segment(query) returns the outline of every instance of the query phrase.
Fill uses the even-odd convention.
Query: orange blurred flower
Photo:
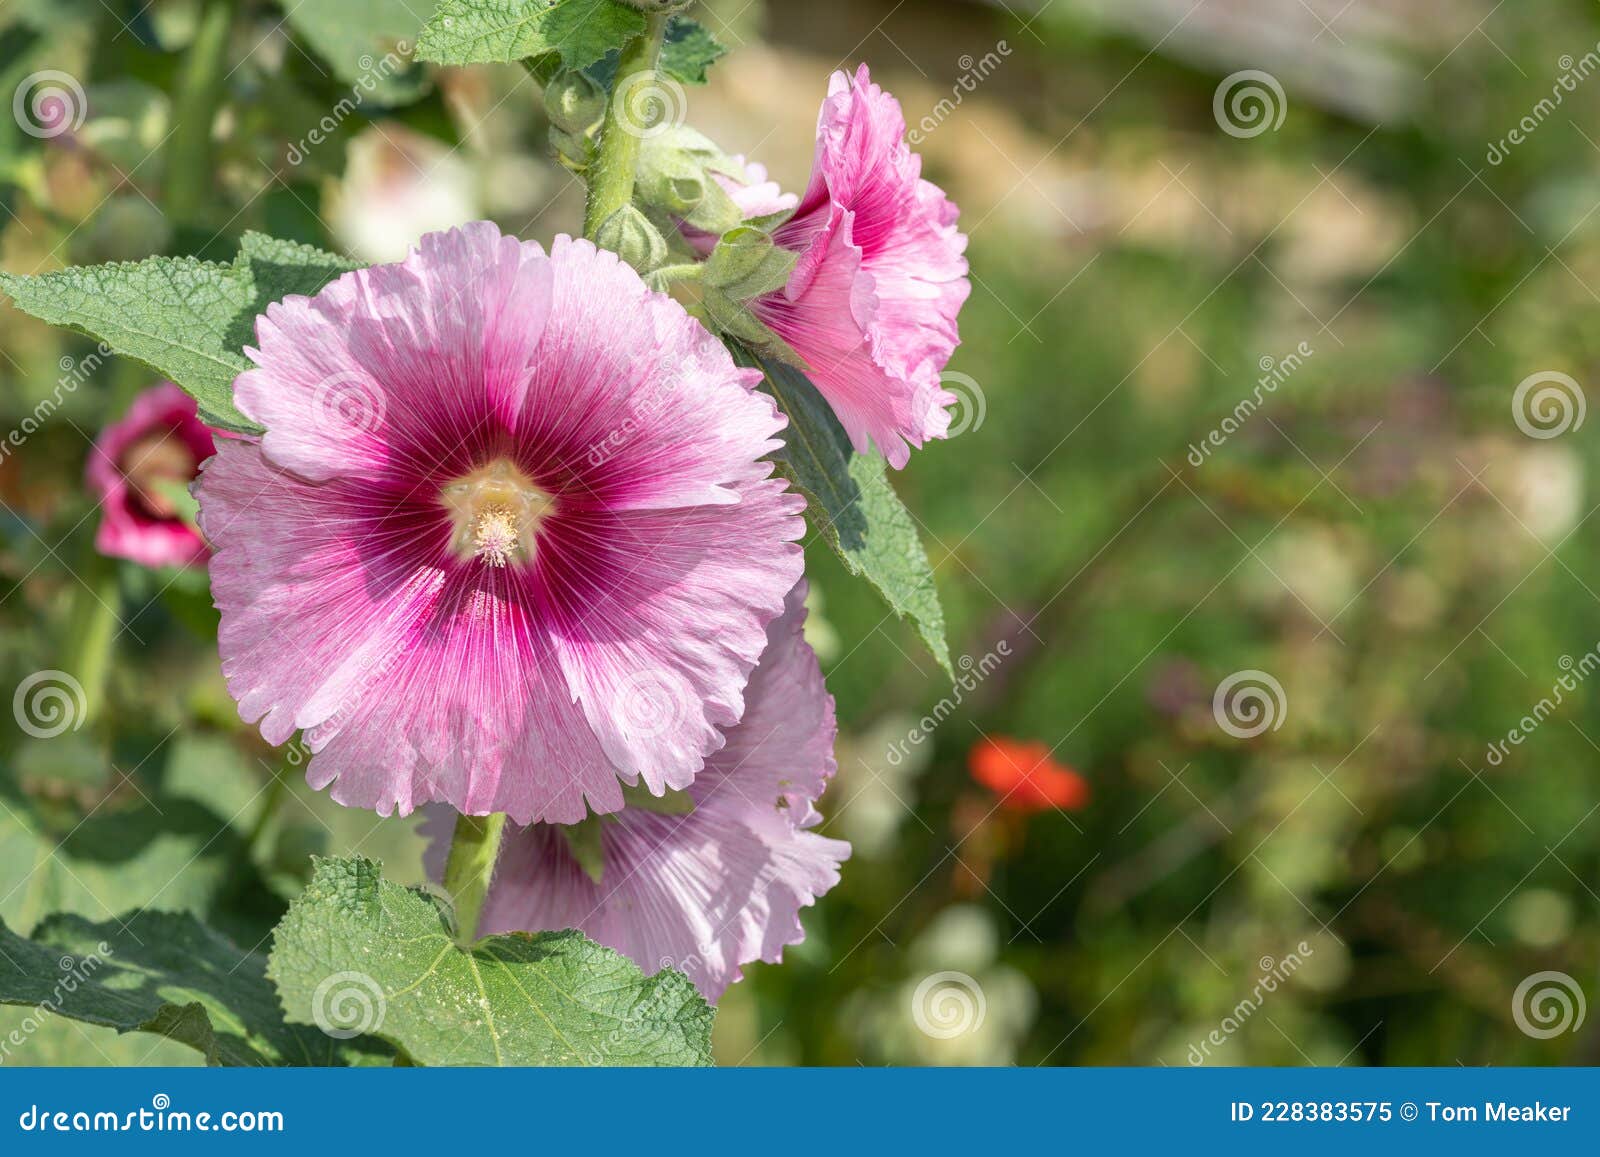
[[[969,751],[969,769],[975,781],[999,795],[1004,808],[1027,812],[1056,808],[1076,810],[1086,805],[1090,797],[1089,783],[1075,771],[1057,762],[1046,745],[1038,741],[1023,741],[1001,735],[982,740]]]

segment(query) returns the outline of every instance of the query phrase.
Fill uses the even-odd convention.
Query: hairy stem
[[[647,95],[649,76],[655,72],[668,18],[665,14],[648,15],[646,31],[625,45],[621,54],[600,132],[595,159],[592,166],[585,215],[584,236],[593,240],[603,222],[612,214],[631,203],[642,140],[636,125],[631,123],[638,116],[626,107],[631,100],[636,110]]]
[[[196,33],[180,72],[174,97],[174,128],[165,158],[166,212],[172,221],[191,224],[199,216],[212,179],[211,136],[217,105],[225,78],[226,54],[234,14],[235,0],[204,0]]]
[[[485,816],[458,816],[446,867],[444,886],[454,905],[458,943],[467,947],[476,940],[478,924],[497,860],[506,817],[503,812]]]

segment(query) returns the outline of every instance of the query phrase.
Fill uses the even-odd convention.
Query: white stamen
[[[495,506],[484,511],[478,516],[474,530],[475,555],[495,567],[503,567],[511,560],[519,544],[519,534],[515,516],[511,510],[503,506]]]

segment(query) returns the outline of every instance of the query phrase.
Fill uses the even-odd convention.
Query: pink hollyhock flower
[[[670,965],[685,972],[709,1000],[715,1001],[750,961],[779,962],[784,946],[804,939],[798,912],[835,885],[850,845],[809,831],[822,819],[814,805],[834,771],[835,713],[815,655],[804,639],[804,583],[791,592],[785,613],[768,628],[768,647],[748,684],[746,713],[688,790],[694,811],[676,816],[630,806],[617,815],[589,821],[600,824],[604,863],[598,883],[579,865],[561,828],[546,823],[508,831],[480,921],[482,933],[554,930],[573,927],[632,958],[648,974]],[[429,856],[436,875],[441,875],[446,841],[436,840]],[[429,818],[433,835],[448,834],[447,817]]]
[[[865,64],[852,79],[835,72],[820,114],[813,174],[794,216],[774,231],[774,242],[800,255],[786,288],[751,302],[752,311],[808,363],[813,381],[828,400],[858,452],[875,443],[893,467],[904,467],[911,447],[946,434],[956,396],[940,387],[940,375],[958,341],[956,317],[970,290],[964,253],[967,238],[956,229],[957,209],[937,187],[920,178],[921,162],[905,145],[905,122],[898,102],[871,81]]]
[[[203,562],[209,554],[204,538],[182,519],[168,488],[174,484],[186,487],[195,478],[202,462],[214,453],[213,432],[198,419],[196,402],[172,382],[163,382],[138,394],[123,418],[103,428],[86,466],[86,485],[100,500],[104,513],[95,538],[96,549],[107,556],[127,559],[148,567],[177,566]]]
[[[777,183],[769,179],[766,167],[754,162],[748,162],[740,155],[731,159],[744,169],[744,180],[719,172],[713,172],[712,176],[733,201],[746,221],[766,217],[794,209],[799,204],[796,194],[784,192]],[[716,235],[683,223],[678,227],[685,240],[703,256],[708,256],[719,240]]]
[[[211,570],[224,674],[244,716],[275,744],[301,729],[312,753],[307,779],[342,803],[388,813],[437,800],[474,815],[503,810],[519,822],[576,820],[622,807],[621,780],[658,794],[687,786],[744,711],[744,685],[801,566],[802,501],[763,462],[785,420],[722,346],[669,298],[649,292],[631,268],[587,242],[558,237],[549,253],[479,222],[425,237],[403,262],[348,273],[311,298],[290,297],[258,319],[254,365],[234,385],[237,406],[267,430],[258,443],[225,443],[199,480],[201,522],[216,551]]]

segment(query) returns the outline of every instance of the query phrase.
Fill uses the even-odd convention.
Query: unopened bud
[[[653,224],[634,206],[627,205],[607,217],[596,232],[596,244],[613,251],[640,273],[646,273],[660,266],[665,260],[667,253],[666,241]]]

